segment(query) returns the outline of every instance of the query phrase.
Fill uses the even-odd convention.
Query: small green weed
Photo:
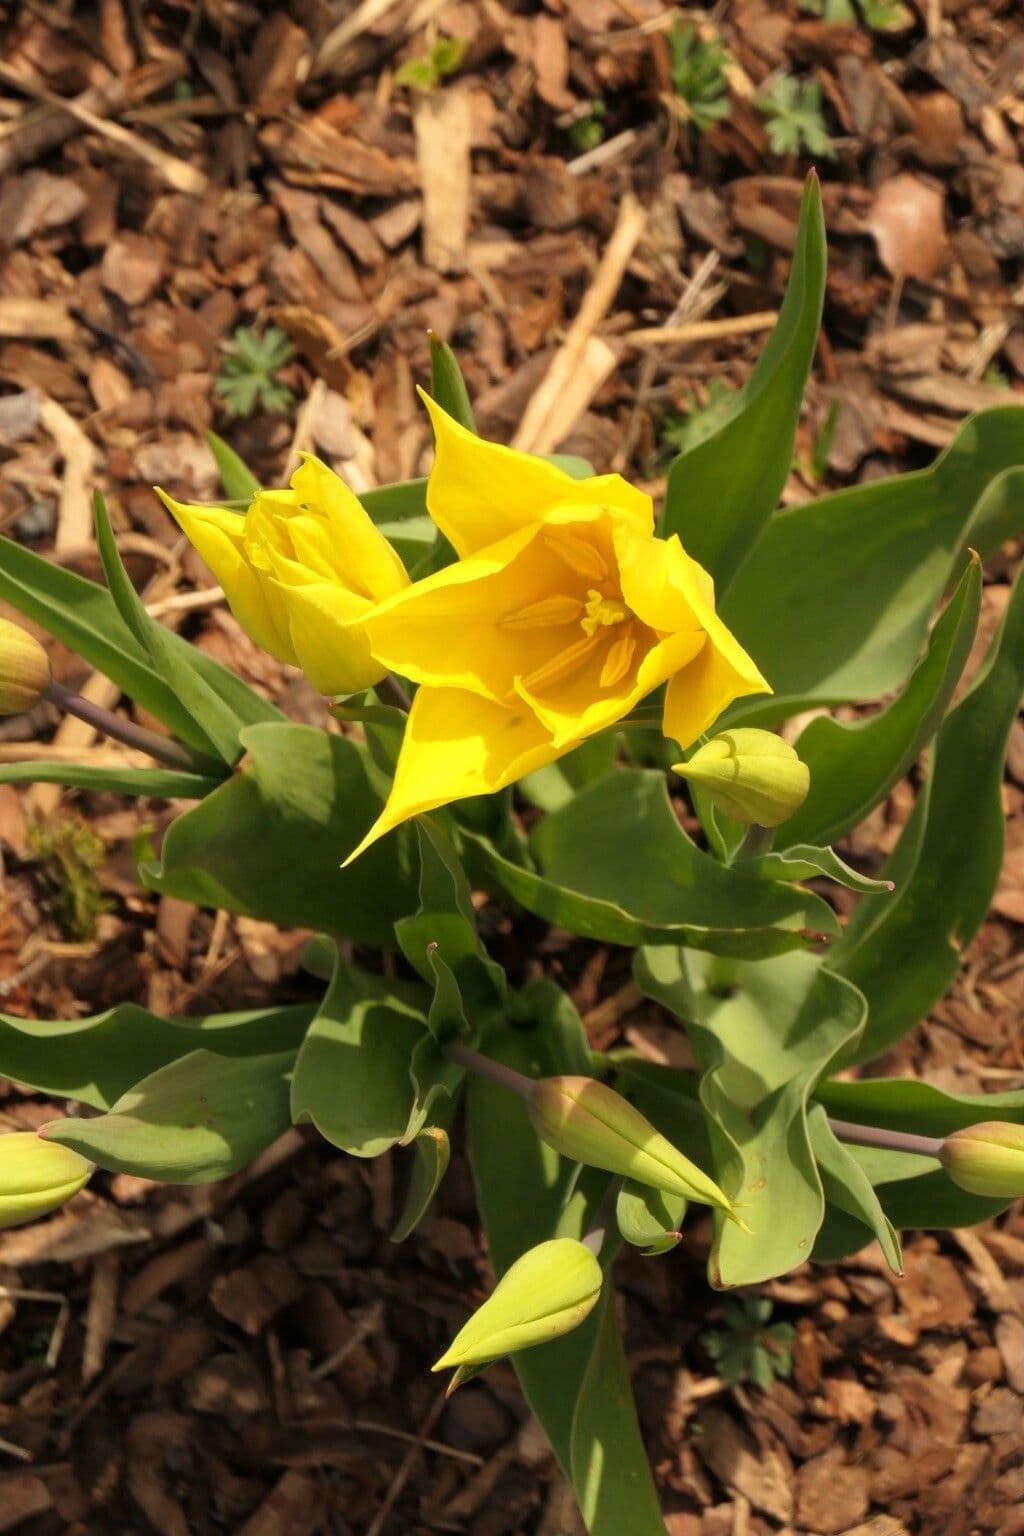
[[[780,74],[754,104],[766,119],[766,129],[772,151],[779,156],[795,155],[804,150],[817,157],[834,158],[834,149],[824,121],[820,83],[815,79],[800,80],[787,74]]]
[[[901,31],[913,25],[915,19],[912,11],[898,0],[858,0],[856,5],[850,0],[798,0],[800,9],[833,24],[857,24],[862,18],[865,25],[875,31]]]
[[[568,135],[571,143],[578,153],[585,153],[594,149],[603,142],[605,135],[605,126],[606,108],[603,100],[597,99],[590,103],[589,108],[583,115],[578,116],[568,129]]]
[[[793,1370],[792,1346],[796,1331],[792,1325],[784,1322],[770,1323],[773,1307],[770,1299],[749,1295],[728,1298],[724,1305],[722,1329],[707,1329],[701,1336],[701,1341],[714,1361],[719,1375],[723,1381],[736,1384],[748,1381],[766,1391],[776,1379],[787,1379]]]
[[[683,25],[677,21],[667,35],[671,58],[671,77],[675,93],[686,106],[688,117],[697,133],[706,132],[714,123],[728,117],[731,108],[725,71],[730,61],[729,53],[718,40],[702,41],[693,25]]]
[[[422,91],[433,91],[440,87],[444,80],[457,72],[465,56],[467,46],[464,39],[442,35],[437,38],[428,54],[406,60],[396,72],[395,80],[399,86]]]
[[[667,415],[662,422],[661,434],[662,444],[674,454],[688,452],[709,437],[723,424],[731,409],[736,393],[735,388],[722,378],[714,377],[708,381],[705,404],[701,404],[695,394],[691,392],[686,401],[683,415]]]
[[[265,409],[283,411],[291,404],[293,398],[290,390],[275,378],[276,372],[290,361],[295,352],[284,331],[272,326],[261,335],[253,329],[245,326],[235,329],[231,349],[226,356],[214,384],[215,392],[222,396],[231,414],[238,416],[250,416],[259,400]]]
[[[106,857],[106,848],[101,838],[84,819],[73,814],[51,821],[34,823],[28,834],[29,849],[39,864],[39,874],[48,907],[67,939],[74,942],[83,942],[94,938],[98,916],[109,906],[99,887],[98,878]]]

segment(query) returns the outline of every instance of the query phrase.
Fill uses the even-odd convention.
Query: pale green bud
[[[51,680],[50,664],[45,650],[38,640],[20,626],[8,620],[0,618],[0,717],[28,712],[39,702]]]
[[[791,745],[772,732],[751,728],[739,728],[722,732],[696,750],[688,762],[674,765],[673,771],[703,788],[717,808],[738,821],[768,827],[778,826],[795,813],[807,796],[810,785],[810,772]]]
[[[536,1081],[525,1103],[532,1123],[540,1138],[568,1159],[606,1170],[667,1193],[717,1207],[736,1219],[732,1203],[716,1183],[669,1142],[627,1099],[596,1079],[579,1076],[557,1076]]]
[[[431,1369],[435,1371],[456,1367],[453,1387],[493,1359],[550,1341],[580,1325],[598,1301],[604,1276],[594,1252],[576,1239],[556,1238],[539,1244],[511,1264],[491,1295],[462,1328],[446,1352]]]
[[[0,1229],[38,1218],[60,1207],[85,1185],[94,1166],[73,1149],[44,1140],[32,1132],[15,1132],[0,1135]]]
[[[953,1133],[944,1142],[938,1155],[948,1177],[960,1188],[972,1194],[993,1198],[1012,1199],[1024,1196],[1024,1125],[993,1121],[976,1124]]]

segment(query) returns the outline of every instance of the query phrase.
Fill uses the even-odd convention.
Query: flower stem
[[[938,1159],[943,1143],[943,1139],[843,1121],[829,1117],[829,1124],[833,1132],[841,1141],[930,1157]]]
[[[775,830],[755,823],[748,825],[747,830],[734,855],[736,860],[756,857],[770,850]]]
[[[119,717],[111,711],[75,693],[58,682],[51,680],[44,696],[63,712],[79,718],[100,732],[141,751],[170,767],[196,773],[203,771],[186,748],[145,728]]]
[[[474,1075],[488,1078],[513,1093],[525,1098],[533,1091],[534,1080],[491,1058],[487,1057],[460,1041],[454,1040],[447,1043],[442,1049],[448,1058]]]
[[[376,690],[381,700],[398,708],[404,713],[408,714],[411,708],[411,699],[394,675],[389,673],[376,686]]]

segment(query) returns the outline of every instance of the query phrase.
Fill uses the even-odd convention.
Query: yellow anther
[[[592,637],[599,628],[614,625],[625,621],[630,615],[630,611],[622,600],[604,595],[596,589],[588,589],[588,600],[585,606],[585,614],[581,621],[581,627],[586,635]]]

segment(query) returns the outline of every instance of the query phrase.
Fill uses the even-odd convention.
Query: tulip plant
[[[1024,1190],[1024,1091],[978,1098],[871,1072],[869,1064],[921,1021],[949,987],[990,902],[1004,849],[1000,789],[1005,742],[1024,690],[1024,587],[1018,580],[981,668],[957,691],[979,622],[983,556],[1024,529],[1024,406],[1012,403],[971,418],[930,468],[778,509],[822,312],[826,246],[815,179],[805,193],[788,290],[773,336],[726,418],[673,462],[663,502],[574,458],[535,458],[481,439],[453,353],[436,340],[427,408],[437,444],[430,476],[355,496],[324,463],[307,456],[286,490],[264,490],[224,444],[216,443],[227,499],[216,507],[163,501],[217,578],[240,625],[270,654],[301,669],[326,699],[323,726],[296,723],[217,661],[152,619],[128,580],[101,501],[96,526],[106,588],[0,540],[0,598],[103,671],[162,732],[98,707],[51,680],[41,646],[9,624],[0,635],[0,708],[22,711],[43,695],[151,756],[150,767],[45,762],[0,766],[3,781],[45,780],[185,803],[137,870],[145,889],[315,932],[306,965],[324,983],[320,1002],[198,1018],[160,1018],[133,1004],[63,1023],[0,1015],[0,1073],[72,1103],[68,1116],[0,1144],[0,1218],[10,1222],[53,1209],[98,1168],[180,1183],[225,1178],[296,1122],[357,1158],[405,1147],[399,1241],[423,1219],[444,1176],[460,1110],[497,1285],[454,1340],[437,1331],[437,1366],[462,1381],[508,1353],[596,1536],[657,1536],[664,1528],[639,1433],[613,1301],[613,1260],[624,1243],[653,1256],[673,1248],[691,1203],[711,1212],[710,1285],[754,1287],[811,1259],[829,1262],[874,1240],[899,1274],[899,1227],[951,1227],[991,1216]],[[570,999],[551,979],[508,978],[478,934],[473,892],[631,954],[635,983],[687,1033],[696,1071],[593,1050]],[[833,849],[909,772],[917,775],[916,805],[885,868],[864,874]],[[841,922],[828,895],[837,884],[857,894],[853,916]]]

